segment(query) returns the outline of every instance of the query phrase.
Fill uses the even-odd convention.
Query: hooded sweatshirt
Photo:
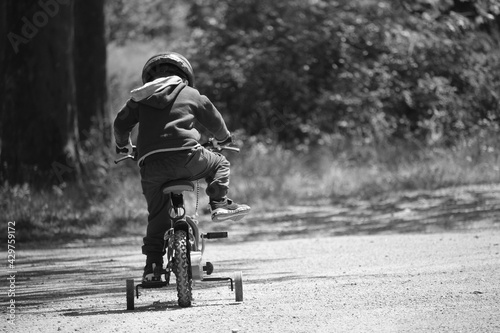
[[[139,165],[146,157],[156,153],[189,149],[198,146],[201,136],[200,132],[209,134],[219,141],[225,140],[230,134],[220,113],[206,96],[202,95],[195,89],[186,85],[179,76],[171,76],[166,78],[161,78],[148,83],[139,88],[132,90],[131,97],[121,109],[114,121],[114,130],[117,147],[125,147],[130,141],[130,134],[133,128],[139,123],[139,130],[137,142],[138,161]]]

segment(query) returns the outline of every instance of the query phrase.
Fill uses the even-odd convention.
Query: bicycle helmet
[[[165,52],[154,56],[149,59],[144,66],[142,73],[142,80],[144,84],[151,81],[155,73],[158,73],[161,65],[173,65],[178,69],[184,74],[188,81],[188,86],[194,87],[194,73],[191,65],[187,59],[183,56],[175,52]]]

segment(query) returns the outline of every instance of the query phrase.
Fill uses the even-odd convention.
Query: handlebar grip
[[[209,239],[226,238],[228,237],[228,233],[226,232],[210,232],[203,235],[203,238]]]

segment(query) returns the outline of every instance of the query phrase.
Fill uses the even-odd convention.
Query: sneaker
[[[212,221],[217,222],[229,220],[234,221],[239,221],[249,213],[251,208],[247,205],[234,203],[231,199],[225,199],[219,202],[215,201],[210,202],[211,214]]]
[[[161,280],[161,273],[163,264],[159,263],[150,263],[152,264],[147,264],[144,268],[143,278],[142,281],[145,282],[160,282]]]

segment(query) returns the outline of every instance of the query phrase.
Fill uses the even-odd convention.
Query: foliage
[[[105,5],[105,12],[107,19],[107,41],[123,44],[130,40],[150,40],[155,37],[163,37],[172,32],[172,22],[175,22],[177,13],[178,6],[175,6],[178,0],[144,0],[140,1],[118,0],[106,0]]]
[[[500,181],[498,132],[500,128],[500,6],[497,0],[285,0],[276,1],[256,0],[143,0],[106,0],[109,114],[112,119],[132,88],[139,84],[142,65],[151,54],[167,49],[185,53],[194,65],[198,88],[212,100],[226,118],[244,150],[241,154],[229,157],[232,163],[231,195],[236,200],[250,203],[256,210],[268,210],[291,204],[317,204],[345,196],[367,197],[389,191],[437,188],[447,186]],[[100,124],[79,135],[81,184],[69,183],[77,169],[65,161],[58,185],[42,189],[33,186],[4,183],[0,187],[0,208],[7,220],[16,220],[25,239],[113,235],[126,230],[130,222],[138,224],[141,235],[147,213],[135,165],[113,166],[108,141]],[[45,45],[42,33],[27,46]],[[44,127],[51,129],[48,123],[35,121],[27,128]],[[43,139],[39,144],[53,150],[53,143]],[[22,63],[40,66],[39,54],[36,60]],[[47,41],[57,40],[46,28]],[[41,94],[61,100],[61,94]],[[29,155],[33,150],[19,149]],[[54,161],[44,157],[49,165]]]
[[[467,1],[476,11],[475,15],[458,11],[464,1],[355,1],[287,0],[274,2],[261,0],[194,1],[189,17],[194,37],[191,58],[195,64],[200,89],[209,95],[228,118],[232,127],[243,128],[251,135],[259,134],[274,138],[290,146],[306,143],[333,144],[346,138],[354,138],[369,142],[399,139],[416,139],[426,144],[444,143],[451,144],[472,134],[484,127],[499,125],[500,55],[498,51],[499,7],[495,1]]]

